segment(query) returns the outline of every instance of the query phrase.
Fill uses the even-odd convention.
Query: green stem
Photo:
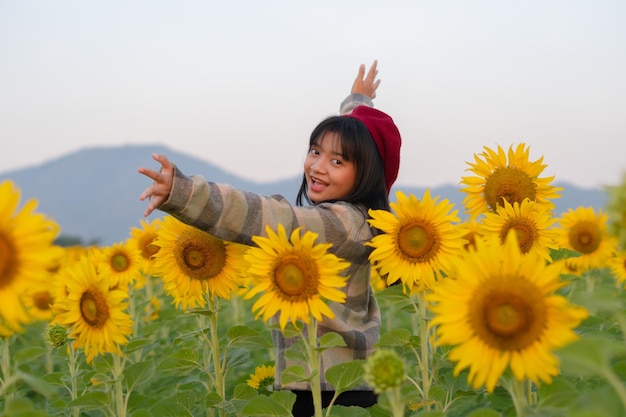
[[[72,400],[76,400],[78,396],[77,382],[78,372],[78,364],[76,356],[76,352],[73,348],[72,343],[68,341],[67,349],[69,362],[70,384],[70,394]],[[73,417],[79,417],[80,413],[80,407],[73,407]]]
[[[594,284],[595,282],[592,273],[588,270],[584,272],[585,281],[587,285],[586,292],[588,294],[593,294],[594,290]]]
[[[386,392],[389,400],[389,404],[391,407],[391,413],[392,417],[404,417],[404,403],[402,400],[402,396],[400,392],[400,387],[396,387]]]
[[[528,404],[537,404],[537,397],[535,392],[533,392],[533,382],[529,379],[527,377],[525,387],[526,391],[525,392],[526,396],[526,400]]]
[[[617,375],[608,368],[607,371],[602,374],[619,396],[623,406],[626,410],[626,388],[624,384],[620,378],[616,376]]]
[[[620,326],[621,330],[623,336],[626,336],[626,318],[622,312],[617,310],[614,314],[614,315]]]
[[[114,388],[116,415],[118,417],[125,417],[127,413],[124,398],[124,394],[122,381],[123,377],[123,371],[124,367],[122,363],[122,359],[120,355],[113,353],[113,364],[114,382],[115,380]]]
[[[2,354],[0,365],[0,369],[2,373],[0,380],[0,393],[6,392],[11,382],[10,355],[10,351],[9,347],[10,345],[9,338],[0,337],[2,341]],[[4,396],[8,401],[12,396],[12,394],[8,394]],[[4,403],[6,407],[6,405],[7,401]]]
[[[422,389],[424,402],[427,403],[429,398],[430,382],[430,360],[429,356],[430,332],[427,317],[426,301],[424,295],[424,291],[420,291],[418,295],[420,321],[419,321],[421,352],[421,363]],[[431,406],[426,406],[428,410]]]
[[[220,359],[220,350],[218,328],[217,329],[218,319],[218,314],[216,296],[212,295],[209,295],[209,305],[212,312],[210,316],[211,323],[210,324],[211,338],[210,342],[212,351],[215,374],[215,383],[217,392],[222,400],[226,400],[226,391],[224,381],[224,369],[221,364]],[[219,416],[224,416],[224,411],[219,409]]]
[[[524,410],[526,403],[526,398],[524,394],[524,381],[518,381],[515,377],[511,376],[509,380],[508,390],[513,402],[517,417],[524,417]]]
[[[313,318],[310,325],[308,325],[308,337],[307,350],[310,362],[310,371],[312,376],[310,383],[313,400],[315,414],[313,415],[316,417],[322,417],[323,415],[321,391],[321,368],[320,353],[317,347],[317,321]]]

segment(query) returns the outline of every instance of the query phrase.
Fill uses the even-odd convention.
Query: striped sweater
[[[331,348],[322,353],[322,390],[334,390],[323,376],[328,368],[334,365],[357,359],[365,359],[372,352],[380,334],[380,311],[370,284],[370,265],[368,257],[372,249],[363,244],[374,236],[366,220],[366,208],[345,202],[323,203],[312,206],[301,207],[292,205],[282,195],[264,196],[240,190],[228,185],[212,183],[199,176],[187,176],[175,167],[175,175],[169,199],[161,205],[159,209],[186,223],[224,240],[253,246],[252,236],[266,236],[265,227],[269,226],[276,231],[278,224],[283,224],[288,236],[295,228],[302,227],[304,231],[311,231],[318,234],[318,243],[325,242],[333,244],[329,251],[351,264],[344,274],[349,277],[345,288],[346,304],[331,302],[330,307],[335,314],[335,319],[324,318],[318,325],[318,336],[331,331],[340,333],[347,346]],[[309,385],[301,382],[282,385],[280,378],[281,372],[292,364],[285,357],[285,352],[297,339],[285,339],[280,331],[273,330],[272,335],[276,357],[276,389],[310,389]],[[354,389],[366,390],[370,388],[364,385]]]

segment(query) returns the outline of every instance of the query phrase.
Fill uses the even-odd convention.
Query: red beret
[[[398,176],[400,157],[401,137],[398,129],[390,116],[374,108],[362,105],[355,107],[353,111],[345,116],[357,119],[365,125],[375,142],[384,164],[385,181],[388,193],[389,193],[393,184]]]

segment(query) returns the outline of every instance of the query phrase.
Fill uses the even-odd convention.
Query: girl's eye
[[[342,165],[342,161],[337,159],[333,159],[332,162],[335,165]]]
[[[319,151],[315,149],[311,148],[309,151],[310,154],[317,155],[319,154]]]

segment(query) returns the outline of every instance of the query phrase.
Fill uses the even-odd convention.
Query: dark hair
[[[309,149],[318,143],[325,134],[331,132],[339,135],[341,142],[342,153],[346,159],[354,164],[356,172],[356,184],[349,194],[340,200],[356,204],[361,204],[368,208],[390,210],[388,195],[385,183],[384,168],[382,159],[374,141],[365,125],[357,119],[343,116],[331,116],[322,121],[312,132],[309,143]],[[306,178],[303,174],[303,179],[297,195],[296,204],[301,206],[304,198],[309,204],[313,204],[307,193]]]

